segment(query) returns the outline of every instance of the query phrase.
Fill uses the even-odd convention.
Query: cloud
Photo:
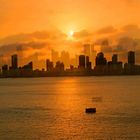
[[[139,26],[135,25],[127,25],[120,28],[114,28],[113,26],[109,26],[102,28],[99,30],[94,32],[86,30],[82,30],[78,32],[75,32],[73,39],[74,40],[69,40],[67,35],[58,30],[49,31],[38,31],[31,33],[24,34],[20,34],[12,36],[7,37],[0,40],[0,50],[1,54],[11,54],[16,52],[17,46],[22,46],[24,52],[29,56],[37,52],[40,56],[46,58],[46,57],[51,49],[54,49],[58,51],[62,51],[63,50],[68,51],[72,54],[77,54],[82,52],[83,46],[84,43],[89,42],[93,43],[96,45],[100,45],[103,52],[112,55],[112,53],[127,53],[127,51],[132,50],[136,50],[136,52],[140,52],[140,30]],[[138,54],[137,57],[138,55],[140,59],[140,57]]]
[[[82,30],[78,32],[76,32],[74,33],[74,37],[78,39],[85,38],[89,37],[91,34],[92,33],[88,33],[90,32],[86,30]]]
[[[106,27],[105,27],[101,29],[100,29],[95,33],[100,34],[107,34],[114,33],[118,30],[116,29],[112,26],[108,26]]]
[[[10,44],[19,43],[24,43],[36,41],[41,42],[39,41],[44,41],[57,40],[61,40],[66,38],[66,35],[62,33],[58,30],[54,30],[56,31],[38,31],[31,33],[23,34],[19,34],[11,36],[9,36],[0,40],[0,45]]]
[[[44,48],[50,49],[49,48],[49,44],[48,44],[45,42],[29,42],[27,43],[18,43],[12,44],[4,45],[0,47],[0,52],[3,54],[11,54],[18,51],[19,47],[22,51],[27,51],[32,49],[33,50],[40,50]]]

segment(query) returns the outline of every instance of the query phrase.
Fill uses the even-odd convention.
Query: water
[[[75,77],[53,78],[10,79],[0,79],[0,140],[60,140],[70,139],[79,140],[125,140],[140,140],[140,76],[125,76],[123,77]],[[85,107],[97,107],[97,114],[85,114]]]

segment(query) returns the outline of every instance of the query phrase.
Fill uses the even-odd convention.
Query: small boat
[[[96,113],[96,108],[86,108],[85,112],[88,113]]]

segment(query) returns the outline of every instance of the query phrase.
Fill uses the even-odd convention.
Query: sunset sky
[[[129,50],[134,47],[134,38],[137,45],[137,50],[140,50],[140,0],[23,0],[0,0],[0,44],[0,48],[1,52],[6,53],[6,50],[12,53],[12,49],[11,44],[20,43],[29,46],[31,43],[30,50],[28,46],[28,53],[37,50],[42,56],[44,51],[52,48],[57,49],[68,50],[72,52],[77,50],[81,47],[83,43],[91,42],[97,44],[101,44],[102,39],[106,39],[112,43],[109,47],[119,51],[125,50]],[[104,51],[108,51],[108,48],[103,48]],[[7,49],[1,49],[7,44],[11,46],[7,46],[3,48]],[[119,46],[122,45],[121,49],[115,46]],[[114,48],[114,42],[116,43]]]
[[[85,29],[94,31],[100,28],[107,26],[112,26],[119,27],[128,24],[135,24],[140,25],[140,1],[138,0],[86,0],[48,0],[23,0],[25,1],[19,0],[1,0],[0,3],[0,38],[11,35],[21,33],[31,32],[50,29],[51,28],[58,29],[63,32],[66,33],[71,30],[78,31]]]

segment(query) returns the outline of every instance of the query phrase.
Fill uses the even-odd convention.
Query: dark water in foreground
[[[46,78],[24,79],[0,79],[0,140],[60,140],[70,139],[81,140],[119,140],[140,140],[140,76],[129,76],[127,77],[84,77]],[[90,114],[85,114],[85,107],[97,107],[97,113],[92,115]]]

